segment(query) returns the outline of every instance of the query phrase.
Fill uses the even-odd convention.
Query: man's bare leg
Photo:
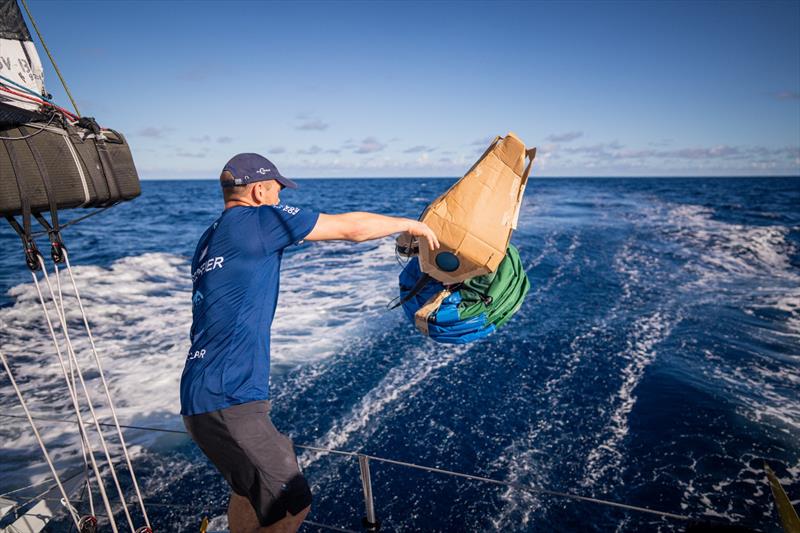
[[[255,511],[247,498],[238,495],[232,492],[228,509],[228,520],[230,533],[293,533],[297,531],[307,515],[310,511],[310,506],[305,508],[296,515],[292,515],[288,512],[285,517],[275,523],[265,527],[260,527]]]

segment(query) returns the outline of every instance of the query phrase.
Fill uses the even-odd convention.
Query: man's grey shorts
[[[249,499],[262,526],[270,525],[285,517],[287,511],[295,515],[311,504],[312,497],[308,484],[299,469],[292,441],[276,429],[269,417],[270,401],[256,401],[202,414],[183,417],[184,423],[191,437],[223,475],[235,493]]]

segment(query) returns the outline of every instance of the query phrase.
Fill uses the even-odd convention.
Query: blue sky
[[[195,2],[53,1],[29,0],[30,6],[84,113],[127,135],[143,178],[214,178],[231,154],[250,150],[265,154],[287,175],[301,177],[374,176],[455,176],[463,174],[493,136],[512,131],[540,150],[534,172],[536,176],[800,175],[800,2],[505,2]],[[52,70],[47,68],[46,85],[62,104],[67,102]]]

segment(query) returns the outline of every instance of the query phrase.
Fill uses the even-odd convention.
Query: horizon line
[[[601,175],[593,176],[532,176],[528,179],[539,179],[543,180],[550,179],[753,179],[800,178],[800,174],[777,174],[773,175],[710,175],[706,176],[660,175],[634,176],[605,176]],[[343,176],[307,176],[303,177],[292,177],[293,180],[352,180],[375,179],[459,179],[464,176],[355,176],[351,177]],[[169,178],[149,178],[140,178],[140,181],[218,181],[218,178],[181,178],[177,177]]]

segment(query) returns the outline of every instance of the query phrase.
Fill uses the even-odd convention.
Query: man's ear
[[[252,185],[250,192],[251,199],[256,205],[260,205],[262,203],[263,191],[261,188],[262,182],[258,182]]]

